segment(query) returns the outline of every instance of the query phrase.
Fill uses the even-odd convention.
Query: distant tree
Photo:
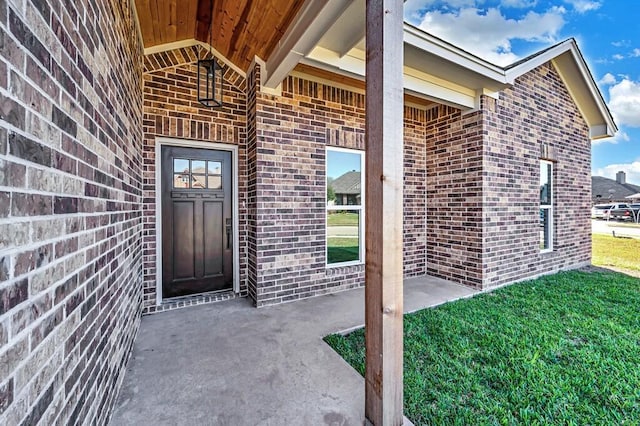
[[[332,186],[330,185],[331,184],[327,185],[327,200],[330,201],[335,201],[336,197],[335,192]]]

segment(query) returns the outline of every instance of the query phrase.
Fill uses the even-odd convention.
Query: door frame
[[[232,204],[233,242],[233,291],[238,294],[240,290],[239,275],[239,219],[238,196],[238,146],[226,144],[164,137],[156,137],[155,150],[155,163],[156,219],[155,223],[156,227],[156,305],[161,305],[163,301],[162,286],[162,206],[161,151],[163,146],[168,146],[205,149],[219,151],[226,151],[231,153],[232,171],[232,195],[231,200]]]

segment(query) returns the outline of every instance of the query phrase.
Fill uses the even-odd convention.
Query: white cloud
[[[600,84],[604,85],[608,85],[615,84],[617,81],[614,75],[610,73],[606,73],[598,82]]]
[[[515,62],[519,57],[512,52],[511,39],[520,39],[528,41],[551,43],[556,41],[556,37],[565,22],[563,16],[566,11],[561,7],[555,7],[541,14],[531,11],[519,19],[508,19],[496,8],[491,8],[484,10],[473,8],[465,8],[455,11],[430,11],[425,14],[418,26],[423,30],[450,42],[490,62],[500,65],[505,65]]]
[[[503,0],[499,3],[502,7],[521,8],[530,8],[536,6],[537,2],[537,0]]]
[[[619,41],[615,41],[610,43],[615,47],[626,47],[630,45],[630,41],[628,40],[621,40]]]
[[[609,87],[609,106],[611,111],[615,118],[618,125],[627,125],[631,127],[640,127],[640,82],[635,82],[625,77],[619,82]]]
[[[426,12],[436,3],[443,3],[436,0],[406,0],[404,4],[404,18],[409,22],[417,26]],[[483,2],[483,0],[447,0],[441,5],[443,9],[449,10],[462,8],[465,7],[473,7]],[[522,1],[524,0],[514,0],[516,1]],[[507,0],[510,1],[515,1],[513,0]]]
[[[621,130],[620,129],[616,135],[616,136],[609,138],[605,138],[592,140],[592,146],[598,145],[606,143],[613,144],[617,144],[622,141],[622,142],[626,142],[630,141],[630,136],[625,132]]]
[[[631,57],[640,57],[640,48],[636,48],[634,49],[633,50],[631,54]]]
[[[600,8],[602,4],[598,1],[582,0],[565,0],[565,2],[571,4],[576,11],[581,14],[585,13],[589,11],[596,10]]]
[[[626,181],[631,184],[640,185],[640,159],[639,159],[630,163],[615,164],[611,164],[593,171],[593,175],[606,177],[611,179],[615,179],[617,171],[624,171],[626,174]]]
[[[620,60],[624,59],[624,56],[620,54],[616,54],[612,55],[612,58],[616,60]]]

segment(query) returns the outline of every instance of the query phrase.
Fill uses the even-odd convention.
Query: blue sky
[[[548,46],[571,37],[575,38],[603,95],[606,100],[620,130],[615,137],[592,142],[592,174],[613,178],[618,170],[627,171],[627,181],[640,185],[640,23],[640,0],[475,0],[408,0],[405,4],[405,20],[422,29],[498,65],[506,65]]]

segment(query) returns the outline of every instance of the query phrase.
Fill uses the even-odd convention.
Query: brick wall
[[[426,208],[427,204],[426,127],[426,112],[422,109],[405,107],[404,118],[404,209],[403,224],[404,276],[420,276],[426,274],[427,244],[427,225]]]
[[[484,244],[483,253],[485,287],[490,287],[553,271],[581,266],[590,262],[591,249],[590,218],[591,157],[588,127],[554,67],[550,62],[518,78],[513,87],[502,91],[499,100],[484,98],[482,107],[486,133],[483,155]],[[541,254],[539,247],[539,162],[542,157],[554,160],[554,213],[555,227],[553,252]]]
[[[426,210],[427,232],[427,273],[432,275],[481,288],[483,276],[482,269],[483,226],[482,219],[483,203],[482,188],[483,176],[482,172],[483,164],[482,149],[483,143],[482,114],[478,112],[462,116],[460,110],[442,105],[439,105],[427,111],[426,140],[426,167],[427,171],[426,184],[427,203]]]
[[[225,70],[224,79],[223,108],[203,108],[197,99],[197,69],[195,64],[198,58],[197,47],[189,47],[145,56],[145,64],[143,80],[144,100],[143,107],[144,207],[144,312],[153,312],[157,310],[156,301],[156,211],[156,138],[161,137],[234,145],[238,145],[238,155],[239,253],[241,294],[246,295],[247,229],[247,153],[246,149],[247,131],[247,80],[228,66]],[[200,55],[204,57],[208,53],[201,48]]]
[[[141,46],[129,1],[0,1],[0,425],[81,423],[106,424],[139,323],[142,273],[141,218]]]
[[[361,286],[364,279],[363,265],[326,268],[326,145],[361,150],[365,149],[364,126],[364,94],[336,87],[290,75],[283,83],[281,97],[258,93],[256,97],[256,289],[256,304],[260,306],[288,301]],[[405,169],[408,173],[405,182],[405,206],[408,214],[405,219],[405,275],[424,275],[426,238],[424,219],[424,112],[414,108],[405,107]]]
[[[246,80],[228,69],[226,74],[225,109],[201,109],[195,97],[195,48],[187,48],[147,56],[145,60],[144,93],[144,312],[156,312],[156,271],[155,140],[160,136],[234,144],[239,146],[240,264],[240,285],[242,295],[248,294],[258,306],[283,302],[363,285],[364,266],[326,268],[325,205],[325,145],[364,150],[364,95],[355,91],[340,89],[297,77],[288,77],[283,83],[282,96],[267,95],[260,90],[260,65],[251,66]],[[407,144],[405,204],[410,211],[405,222],[405,254],[407,258],[406,275],[419,275],[425,272],[424,173],[424,111],[407,107],[405,114],[408,125],[404,136]]]
[[[591,250],[589,214],[590,204],[590,142],[586,124],[553,65],[548,63],[519,78],[512,87],[501,92],[499,100],[482,96],[480,111],[464,115],[454,108],[438,106],[427,112],[427,270],[429,274],[480,288],[488,288],[563,269],[575,268],[589,263]],[[554,251],[540,254],[539,199],[539,162],[541,158],[554,160]]]

